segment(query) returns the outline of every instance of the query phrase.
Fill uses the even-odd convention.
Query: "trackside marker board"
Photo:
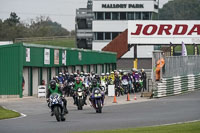
[[[115,90],[114,85],[108,85],[108,96],[115,96]]]
[[[144,21],[128,21],[128,43],[131,44],[154,44],[152,45],[159,44],[168,44],[172,41],[172,44],[180,44],[183,42],[186,44],[194,44],[192,43],[200,44],[200,21],[198,20],[185,20],[175,21],[169,20],[161,21],[151,20],[146,21],[142,20]]]
[[[43,97],[45,98],[46,96],[46,86],[45,85],[42,85],[38,86],[38,98]]]

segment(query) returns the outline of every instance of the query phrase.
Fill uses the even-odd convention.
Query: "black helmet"
[[[50,83],[51,90],[52,88],[54,90],[56,87],[56,81],[55,80],[51,80]]]
[[[92,84],[95,88],[97,85],[97,79],[93,79],[92,82]]]

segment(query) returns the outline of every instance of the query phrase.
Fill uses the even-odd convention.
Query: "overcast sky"
[[[12,12],[16,12],[17,14],[21,19],[21,21],[23,21],[29,23],[31,19],[35,19],[38,16],[49,16],[52,20],[62,24],[63,27],[69,30],[71,30],[75,29],[75,19],[76,9],[79,8],[86,8],[87,2],[87,0],[0,0],[0,19],[2,19],[4,20],[9,17],[11,11]],[[169,0],[160,0],[160,5],[163,5],[163,3],[167,3],[165,2]]]

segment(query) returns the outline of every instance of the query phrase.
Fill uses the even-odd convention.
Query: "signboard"
[[[82,59],[82,53],[80,52],[78,52],[78,58],[80,62]]]
[[[30,62],[30,48],[26,48],[26,62]]]
[[[171,41],[173,45],[174,44],[180,44],[183,42],[186,44],[200,43],[200,21],[196,20],[192,21],[187,20],[181,21],[171,21],[165,20],[167,21],[128,21],[128,43],[131,44],[170,44]]]
[[[46,86],[45,85],[42,85],[38,86],[38,98],[43,97],[45,98],[46,96]]]
[[[65,65],[66,65],[66,50],[63,50],[62,53],[62,64]]]
[[[113,12],[111,11],[115,12],[119,11],[130,12],[128,11],[132,12],[136,12],[134,11],[140,12],[138,11],[143,12],[158,12],[158,8],[157,8],[158,3],[153,0],[145,1],[141,1],[125,0],[127,1],[120,0],[122,1],[116,0],[118,1],[114,0],[106,0],[108,1],[104,0],[98,1],[94,0],[93,3],[93,7],[92,5],[93,9],[92,8],[93,12],[105,12],[103,11],[109,12]]]
[[[108,85],[108,96],[115,96],[115,90],[114,85]]]
[[[59,65],[59,50],[54,50],[54,64]]]
[[[49,65],[50,63],[50,49],[44,49],[44,64],[45,64]]]

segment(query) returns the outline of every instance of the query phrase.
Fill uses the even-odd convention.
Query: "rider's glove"
[[[49,102],[49,98],[46,99],[47,103]]]

